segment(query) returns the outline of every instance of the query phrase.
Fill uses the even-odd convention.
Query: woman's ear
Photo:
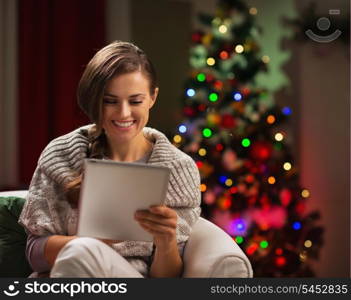
[[[151,97],[151,100],[149,109],[151,109],[155,103],[158,95],[159,89],[160,88],[156,87],[154,93]]]

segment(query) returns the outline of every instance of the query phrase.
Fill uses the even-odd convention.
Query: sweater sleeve
[[[165,204],[174,209],[178,213],[177,232],[177,239],[178,243],[186,242],[191,233],[192,226],[198,221],[201,211],[200,205],[201,201],[200,182],[200,175],[197,167],[194,161],[187,155],[180,160],[173,162],[172,161],[170,181]]]
[[[31,266],[33,270],[40,273],[42,272],[46,272],[50,270],[50,266],[45,257],[44,253],[45,245],[49,237],[50,236],[37,236],[30,233],[28,233],[26,248],[26,255],[27,259]]]
[[[63,196],[58,184],[48,176],[44,172],[40,164],[39,163],[33,175],[25,203],[18,221],[27,231],[35,235],[41,236],[45,236],[53,234],[66,235],[67,233],[65,227],[65,213],[68,203],[59,198]]]
[[[28,231],[34,235],[43,236],[54,234],[61,235],[68,235],[67,220],[68,214],[71,208],[65,197],[63,189],[64,184],[81,173],[82,164],[87,154],[88,139],[83,127],[53,140],[45,147],[40,156],[30,184],[25,204],[18,221]]]

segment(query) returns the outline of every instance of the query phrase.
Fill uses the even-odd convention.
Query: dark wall
[[[188,51],[190,43],[191,25],[191,4],[184,2],[177,2],[165,0],[154,0],[150,6],[150,1],[146,0],[132,1],[130,10],[131,14],[131,31],[132,41],[134,42],[146,52],[154,64],[158,74],[160,91],[158,101],[151,111],[149,125],[160,129],[165,133],[174,133],[175,127],[182,119],[180,98],[183,91],[182,87],[188,71]]]

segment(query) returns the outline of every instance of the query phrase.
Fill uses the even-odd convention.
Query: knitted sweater
[[[62,188],[64,184],[72,180],[83,169],[83,160],[87,157],[88,143],[88,130],[92,125],[88,125],[77,129],[50,142],[41,154],[31,182],[25,204],[18,222],[33,234],[43,236],[55,234],[60,235],[75,235],[77,231],[78,209],[72,208],[66,200]],[[148,164],[159,166],[165,166],[171,169],[170,179],[164,204],[174,209],[178,213],[177,232],[177,241],[181,246],[188,239],[193,224],[199,219],[201,195],[199,187],[200,183],[199,172],[195,163],[192,158],[172,145],[164,134],[154,128],[143,127],[143,135],[154,144]],[[121,256],[148,256],[152,254],[153,242],[125,241],[112,246]]]

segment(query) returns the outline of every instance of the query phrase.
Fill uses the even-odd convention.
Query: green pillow
[[[27,236],[22,226],[17,222],[26,199],[18,197],[0,197],[0,277],[28,277],[33,272],[25,256],[25,251]]]

